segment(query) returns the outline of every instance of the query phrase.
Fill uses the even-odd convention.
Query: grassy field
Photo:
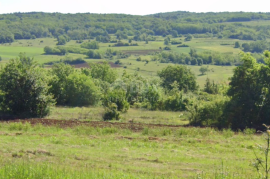
[[[229,130],[219,131],[209,128],[194,128],[154,126],[148,126],[138,129],[132,128],[132,124],[108,127],[108,123],[104,122],[98,127],[91,125],[91,123],[80,125],[80,124],[67,127],[61,127],[60,125],[44,126],[40,124],[32,125],[28,123],[1,123],[0,124],[0,136],[1,140],[0,147],[0,160],[1,162],[0,173],[1,178],[57,178],[257,178],[256,171],[250,165],[254,158],[253,149],[256,151],[256,144],[263,144],[263,137],[259,135],[254,135],[252,130],[246,130],[245,133],[235,133]]]
[[[150,60],[149,64],[145,64],[145,62],[140,62],[136,61],[139,55],[132,55],[126,59],[120,59],[122,68],[116,68],[121,75],[124,69],[128,72],[133,73],[136,71],[140,74],[147,77],[157,77],[157,71],[161,70],[170,64],[151,61],[151,55],[143,54],[143,51],[149,50],[159,50],[160,46],[162,49],[164,46],[163,42],[164,38],[159,36],[156,41],[150,41],[146,45],[144,41],[142,42],[138,42],[139,46],[119,47],[108,47],[114,45],[110,43],[100,43],[100,47],[99,51],[104,52],[109,48],[116,50],[123,51],[130,51],[132,52],[141,51],[142,55],[140,55],[143,60]],[[56,39],[48,38],[19,40],[11,44],[0,44],[0,56],[2,57],[2,61],[0,64],[5,64],[9,59],[14,58],[18,56],[20,52],[26,53],[26,55],[34,58],[38,63],[42,64],[59,60],[65,58],[65,56],[51,55],[44,55],[43,48],[46,46],[55,47],[57,42]],[[211,38],[196,38],[188,42],[184,42],[184,37],[173,40],[179,40],[195,49],[199,52],[207,50],[224,53],[238,54],[241,50],[233,48],[234,40],[221,39]],[[209,65],[210,70],[207,75],[201,76],[199,70],[200,66],[189,66],[196,75],[200,86],[203,87],[204,84],[207,77],[218,82],[226,82],[232,75],[233,66],[228,66],[224,67],[220,66]],[[74,59],[79,57],[84,58],[88,62],[99,62],[103,60],[99,60],[87,59],[85,55],[81,54],[77,54],[69,53],[67,56]],[[187,53],[190,51],[190,47],[181,48],[177,48],[176,45],[172,45],[172,51],[179,53]],[[79,47],[80,44],[76,43],[76,41],[72,40],[64,46]],[[232,44],[230,45],[220,45],[222,44]],[[126,65],[126,69],[123,68]],[[115,60],[111,61],[114,62]]]

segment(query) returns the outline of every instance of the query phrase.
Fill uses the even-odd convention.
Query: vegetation
[[[1,103],[1,111],[13,115],[18,115],[24,117],[43,117],[49,114],[50,107],[53,105],[54,101],[52,95],[48,93],[49,88],[48,83],[49,79],[45,71],[34,63],[33,59],[27,57],[22,53],[19,58],[11,59],[9,63],[1,70],[0,77]]]
[[[247,163],[252,159],[257,150],[253,143],[262,142],[260,135],[252,135],[258,130],[264,130],[261,126],[269,121],[269,88],[270,61],[269,57],[270,19],[269,13],[203,13],[174,12],[142,16],[103,14],[18,13],[0,15],[0,59],[2,67],[0,73],[0,119],[25,118],[37,118],[30,120],[25,119],[22,124],[17,120],[10,124],[0,122],[2,144],[0,151],[5,157],[0,157],[1,164],[0,178],[17,178],[21,176],[28,178],[52,177],[48,171],[53,171],[58,178],[180,178],[231,178],[235,176],[242,178],[259,178]],[[261,153],[256,152],[255,169],[267,178],[269,167],[263,165],[268,163],[261,159]],[[223,161],[227,166],[226,171],[216,172]],[[61,168],[55,167],[68,160],[71,164]],[[204,128],[186,128],[177,125],[199,126]],[[100,154],[96,153],[95,146],[102,149]],[[36,145],[46,148],[46,152],[38,149]],[[49,161],[41,165],[37,161]],[[28,172],[30,167],[37,171]],[[53,125],[45,128],[42,124]],[[29,145],[29,137],[34,144]],[[22,51],[28,54],[22,54],[15,58]],[[38,140],[41,134],[43,140]]]

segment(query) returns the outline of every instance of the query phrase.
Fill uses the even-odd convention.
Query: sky
[[[10,13],[17,12],[50,12],[73,13],[82,13],[86,12],[95,13],[111,13],[139,15],[144,15],[157,13],[162,12],[182,11],[199,12],[219,12],[226,11],[233,12],[237,11],[252,12],[270,12],[270,7],[266,0],[257,0],[255,1],[241,0],[176,0],[111,0],[0,0],[0,14]]]

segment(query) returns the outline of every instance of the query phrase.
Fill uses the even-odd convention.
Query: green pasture
[[[31,126],[30,124],[14,123],[2,123],[0,125],[0,155],[0,177],[9,179],[13,178],[20,179],[27,178],[31,179],[48,178],[221,178],[258,178],[256,170],[249,165],[254,161],[255,157],[253,151],[258,152],[255,145],[264,143],[263,136],[259,135],[254,135],[252,130],[246,130],[243,132],[235,133],[229,130],[219,131],[209,128],[189,128],[179,127],[175,128],[165,127],[145,127],[141,130],[135,132],[127,128],[107,127],[75,126],[68,128],[61,128],[58,126],[47,127],[40,125]],[[259,156],[263,155],[258,153]]]
[[[44,55],[43,48],[46,46],[55,47],[58,40],[51,38],[43,38],[39,39],[19,40],[11,44],[0,44],[0,55],[3,59],[1,63],[6,63],[9,59],[17,57],[20,52],[26,53],[26,55],[34,58],[37,62],[41,64],[56,61],[65,58],[65,56],[51,55]],[[172,51],[179,53],[189,53],[191,47],[197,50],[197,52],[208,51],[212,51],[222,53],[232,54],[237,55],[241,50],[234,48],[235,41],[239,41],[241,44],[241,41],[237,40],[228,39],[206,38],[193,38],[192,41],[185,42],[183,37],[179,38],[171,39],[180,41],[184,44],[191,46],[189,47],[184,47],[180,48],[175,45],[171,45]],[[146,53],[147,54],[137,55],[133,55],[126,59],[120,59],[121,63],[121,68],[117,68],[119,74],[122,74],[124,69],[128,72],[133,73],[136,71],[140,74],[144,76],[151,77],[157,77],[157,72],[169,65],[170,64],[151,61],[152,56]],[[212,69],[205,75],[201,76],[199,70],[200,66],[189,66],[196,75],[198,80],[199,85],[202,87],[207,77],[213,80],[220,82],[228,81],[228,78],[232,76],[233,66],[227,66],[225,67],[209,65],[209,69]],[[165,47],[164,42],[164,37],[159,36],[156,41],[149,41],[147,45],[144,41],[139,42],[133,41],[133,43],[138,43],[139,46],[117,47],[113,47],[113,43],[99,43],[100,47],[99,51],[104,53],[108,48],[121,51],[133,51],[154,50],[158,50]],[[99,62],[104,60],[87,59],[86,55],[69,53],[67,56],[74,58],[74,59],[79,57],[83,58],[88,62]],[[80,44],[74,40],[70,40],[65,46],[74,47],[80,47]],[[148,65],[144,61],[139,62],[135,60],[140,56],[141,56],[142,60],[149,60]],[[128,42],[127,40],[123,40],[124,42]],[[117,60],[113,60],[110,62],[114,62]]]

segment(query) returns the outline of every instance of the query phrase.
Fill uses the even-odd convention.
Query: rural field
[[[159,37],[160,41],[151,42],[150,41],[148,45],[143,42],[139,42],[139,46],[125,47],[109,47],[110,43],[100,43],[100,47],[99,51],[104,52],[108,49],[111,49],[119,51],[123,51],[125,53],[132,54],[127,58],[120,60],[121,64],[115,66],[120,76],[125,69],[129,73],[137,72],[141,75],[146,77],[153,78],[157,77],[157,72],[169,65],[168,63],[162,63],[155,61],[151,61],[151,55],[150,54],[156,51],[159,51],[159,47],[164,47],[163,42],[165,38]],[[43,50],[45,46],[55,47],[57,40],[50,38],[40,38],[42,39],[26,40],[19,40],[11,44],[4,44],[0,45],[0,55],[3,59],[0,64],[4,65],[9,59],[18,57],[19,53],[26,53],[27,56],[32,57],[40,64],[45,64],[52,62],[60,61],[61,59],[70,58],[74,59],[79,58],[83,58],[87,62],[98,62],[107,61],[110,63],[114,64],[116,60],[98,59],[88,59],[85,55],[81,54],[69,53],[64,56],[54,55],[45,55]],[[221,39],[205,39],[195,39],[194,41],[185,43],[199,51],[197,52],[211,50],[215,52],[224,53],[232,53],[237,55],[241,50],[233,48],[235,42],[231,40]],[[209,69],[206,75],[201,75],[199,70],[200,66],[189,65],[188,67],[196,74],[197,80],[201,88],[204,84],[207,77],[217,82],[227,82],[228,78],[232,76],[234,66],[224,66],[208,65]],[[172,47],[172,51],[178,53],[184,53],[188,54],[190,50],[190,47],[176,48],[178,47]],[[80,48],[80,44],[76,44],[76,42],[72,40],[65,45],[67,47],[73,47]],[[135,61],[139,56],[144,60],[148,60],[150,61],[147,65],[142,61]],[[75,67],[88,67],[88,65],[81,65],[79,64]],[[223,43],[229,44],[231,45],[219,45]]]
[[[270,107],[270,13],[245,13],[241,12],[229,13],[194,13],[177,11],[169,13],[162,13],[144,16],[137,16],[121,14],[96,14],[86,13],[70,14],[33,12],[29,13],[0,14],[0,179],[36,179],[135,178],[165,178],[218,179],[267,179],[270,170],[268,156],[270,145],[270,129],[269,125]]]
[[[38,178],[41,176],[45,178],[157,178],[257,178],[256,170],[251,165],[255,158],[253,150],[257,152],[256,145],[264,143],[264,137],[260,135],[254,135],[255,130],[246,130],[242,132],[235,133],[230,130],[219,131],[212,128],[208,128],[182,127],[178,125],[156,124],[117,122],[104,122],[84,119],[83,121],[74,120],[31,119],[22,121],[0,122],[1,136],[1,147],[0,151],[1,157],[1,165],[0,174],[1,178]],[[138,116],[138,121],[142,120],[143,116]],[[158,119],[160,116],[151,116]]]

